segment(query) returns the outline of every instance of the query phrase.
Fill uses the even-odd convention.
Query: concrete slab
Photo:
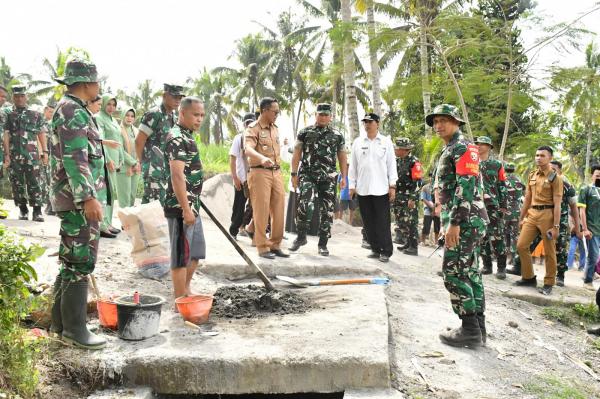
[[[116,373],[122,374],[126,384],[152,387],[155,392],[170,394],[229,394],[262,393],[335,392],[356,388],[390,388],[390,375],[388,345],[388,320],[383,286],[339,286],[330,288],[316,287],[297,291],[315,304],[315,309],[305,314],[278,316],[248,320],[212,320],[208,327],[220,335],[210,337],[184,327],[180,316],[166,310],[161,321],[161,329],[164,333],[142,342],[127,342],[110,336],[108,348],[98,353],[83,354],[104,364],[106,369],[114,368]]]
[[[117,389],[105,390],[97,392],[87,397],[89,399],[154,399],[155,397],[153,393],[151,388],[131,388],[129,389],[126,388],[122,389]]]

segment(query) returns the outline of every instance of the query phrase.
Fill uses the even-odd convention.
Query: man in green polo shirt
[[[583,233],[586,240],[588,248],[587,255],[587,262],[584,281],[584,286],[590,289],[594,289],[592,283],[600,248],[600,165],[593,165],[591,169],[591,184],[581,188],[578,200],[578,207],[581,208],[581,223],[583,227]]]

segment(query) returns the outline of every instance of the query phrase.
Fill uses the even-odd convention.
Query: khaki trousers
[[[258,252],[263,253],[272,250],[279,249],[283,238],[284,212],[285,193],[282,178],[281,171],[258,168],[252,168],[248,176],[248,183],[253,212],[253,219],[255,227],[255,233],[254,238]],[[270,215],[271,221],[271,230],[269,240],[266,236],[266,230]]]
[[[554,286],[556,281],[557,265],[557,261],[555,249],[555,240],[549,240],[546,235],[546,232],[553,227],[553,209],[536,210],[530,208],[524,221],[517,243],[517,248],[521,261],[521,274],[523,279],[529,279],[534,277],[534,274],[530,249],[531,242],[533,241],[539,232],[543,238],[543,242],[545,254],[545,265],[546,271],[544,279],[544,285]]]

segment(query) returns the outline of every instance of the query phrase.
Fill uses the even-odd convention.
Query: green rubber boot
[[[88,282],[87,277],[77,282],[67,281],[62,281],[61,313],[63,326],[62,337],[63,341],[69,342],[78,347],[94,350],[101,349],[106,346],[106,339],[89,331],[86,324],[87,312]]]

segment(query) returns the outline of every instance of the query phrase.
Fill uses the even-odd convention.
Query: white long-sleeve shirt
[[[351,159],[348,176],[350,189],[355,189],[358,195],[365,196],[370,195],[379,196],[388,194],[390,187],[395,187],[398,178],[394,151],[394,147],[390,138],[378,132],[377,136],[373,139],[369,139],[366,134],[362,135],[355,139],[352,146]]]

